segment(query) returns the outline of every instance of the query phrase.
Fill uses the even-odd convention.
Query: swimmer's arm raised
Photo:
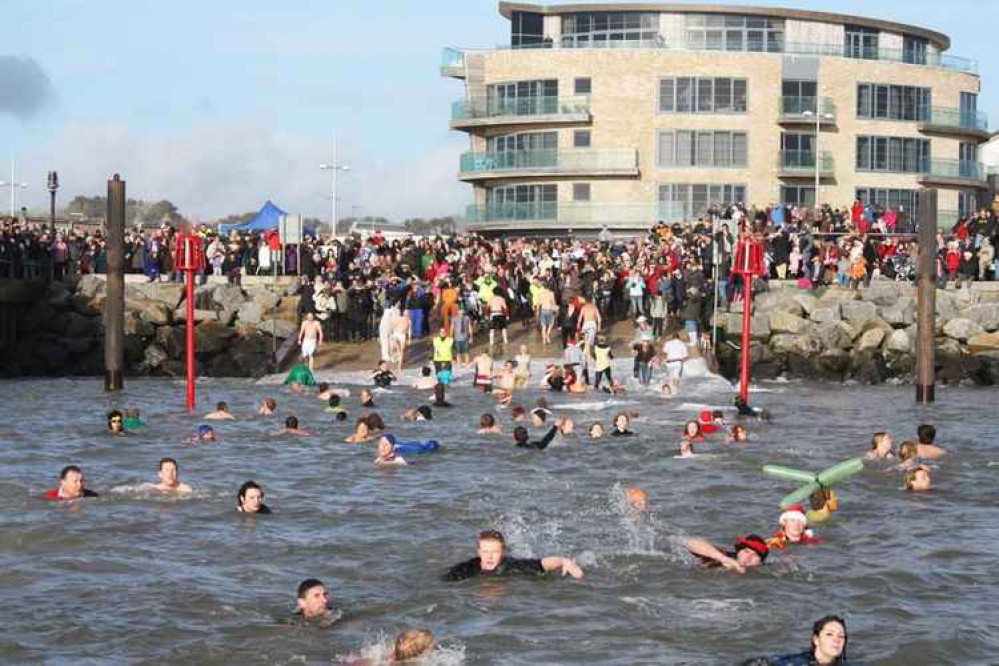
[[[694,555],[712,560],[729,569],[734,569],[742,573],[746,572],[744,568],[718,548],[709,542],[699,537],[695,537],[687,540],[685,544],[688,550]]]
[[[542,558],[541,563],[541,567],[546,572],[558,570],[564,575],[569,575],[578,579],[583,577],[583,571],[572,559],[558,556]]]
[[[537,442],[537,449],[545,449],[551,443],[555,436],[558,431],[558,426],[553,426],[540,441]]]

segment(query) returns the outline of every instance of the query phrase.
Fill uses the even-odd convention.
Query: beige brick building
[[[673,220],[701,213],[708,204],[736,201],[762,205],[777,202],[813,205],[816,198],[834,205],[849,205],[856,197],[913,212],[919,188],[938,187],[941,224],[976,206],[988,184],[976,151],[990,135],[986,118],[976,108],[980,85],[976,62],[948,54],[949,37],[927,29],[867,18],[800,10],[712,5],[626,4],[537,5],[500,2],[500,14],[511,22],[511,45],[489,50],[445,49],[441,74],[464,81],[464,95],[452,107],[451,128],[469,133],[469,151],[461,156],[458,178],[473,185],[474,203],[468,210],[469,227],[488,233],[597,233],[604,225],[621,230],[645,229],[658,219]]]

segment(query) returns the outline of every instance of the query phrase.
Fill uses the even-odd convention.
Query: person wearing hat
[[[722,566],[728,569],[743,573],[750,567],[762,565],[769,554],[770,548],[762,537],[755,534],[749,534],[736,539],[733,551],[723,551],[703,538],[697,537],[692,537],[685,542],[688,551],[699,558],[708,566]]]
[[[611,360],[613,357],[613,353],[607,339],[604,335],[599,335],[596,340],[596,344],[593,349],[593,353],[595,361],[594,367],[595,371],[594,389],[599,389],[602,380],[605,376],[612,388],[614,386],[613,378],[611,372]]]
[[[817,538],[811,530],[807,529],[808,519],[804,506],[800,504],[796,504],[787,508],[779,517],[780,530],[766,541],[768,547],[772,549],[783,550],[792,544],[797,545],[813,545],[821,543],[822,539]]]

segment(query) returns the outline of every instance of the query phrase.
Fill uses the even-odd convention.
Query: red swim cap
[[[745,536],[738,538],[735,543],[736,554],[743,549],[749,549],[755,552],[761,559],[761,561],[765,560],[769,553],[769,548],[763,538],[755,534],[749,534]]]

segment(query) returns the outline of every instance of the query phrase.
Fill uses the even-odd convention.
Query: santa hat
[[[787,521],[796,520],[808,524],[808,519],[802,504],[796,504],[789,507],[783,512],[780,514],[779,523],[782,527]]]

